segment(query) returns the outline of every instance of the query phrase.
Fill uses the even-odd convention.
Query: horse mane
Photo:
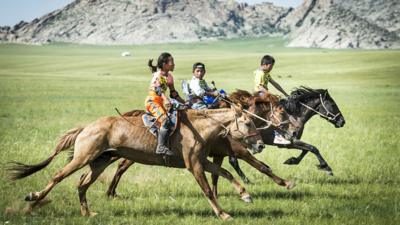
[[[269,92],[262,92],[262,94],[259,92],[255,92],[252,94],[249,92],[244,90],[238,89],[235,90],[237,91],[230,93],[229,98],[235,103],[240,103],[243,107],[248,108],[254,101],[257,103],[270,103],[274,106],[279,105],[280,99],[277,95],[275,95]]]
[[[313,89],[309,87],[301,86],[297,88],[296,87],[294,91],[292,91],[289,97],[290,100],[294,100],[298,102],[298,101],[310,98],[314,98],[316,96],[320,96],[318,95],[326,93],[326,90],[322,89]]]
[[[254,94],[253,94],[256,101],[257,102],[270,103],[274,106],[279,105],[280,101],[280,97],[271,93],[272,92],[254,92]]]
[[[285,101],[283,105],[284,105],[286,111],[291,114],[297,113],[300,107],[296,106],[302,101],[304,101],[308,99],[317,97],[321,94],[325,94],[328,90],[320,89],[313,89],[309,87],[301,86],[297,88],[296,88],[292,91],[290,95]]]
[[[247,91],[239,89],[236,89],[235,92],[233,92],[228,96],[229,100],[237,104],[241,104],[243,107],[247,108],[250,106],[251,102],[252,98],[253,100],[253,95]]]

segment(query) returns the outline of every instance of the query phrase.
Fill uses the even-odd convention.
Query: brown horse
[[[89,165],[89,172],[82,176],[78,188],[82,216],[91,216],[96,214],[89,210],[86,198],[87,189],[94,182],[107,166],[114,162],[116,158],[121,157],[140,163],[150,165],[158,165],[188,169],[196,179],[204,194],[208,199],[216,215],[223,219],[227,219],[231,216],[222,210],[212,192],[205,175],[205,171],[222,176],[230,181],[243,200],[250,199],[250,196],[237,180],[226,170],[211,162],[206,158],[209,152],[205,151],[215,138],[221,135],[229,135],[233,138],[248,146],[255,144],[262,144],[261,139],[250,117],[234,105],[229,109],[203,110],[189,110],[180,113],[181,122],[170,139],[172,151],[176,154],[172,156],[168,156],[167,160],[162,156],[155,154],[157,140],[142,126],[141,111],[130,117],[108,117],[102,118],[82,128],[76,128],[69,131],[63,136],[51,156],[41,163],[34,165],[26,165],[16,162],[10,170],[12,179],[19,179],[30,175],[44,168],[62,151],[74,146],[73,158],[66,166],[53,177],[44,189],[38,192],[31,192],[25,200],[34,202],[28,205],[28,212],[38,205],[57,183],[61,182],[65,178],[86,165]]]
[[[255,158],[241,143],[229,137],[225,138],[221,137],[214,140],[207,150],[209,152],[209,156],[213,157],[213,162],[216,164],[221,166],[223,160],[226,156],[230,156],[230,163],[237,163],[236,158],[240,158],[261,172],[272,178],[274,182],[289,189],[293,188],[295,185],[293,182],[283,179],[273,173],[269,166]],[[238,90],[230,94],[229,98],[234,102],[246,106],[250,112],[267,119],[275,124],[279,123],[286,119],[287,115],[283,108],[278,104],[279,98],[274,95],[267,93],[261,96],[257,94],[253,95],[244,90]],[[111,197],[116,197],[116,188],[123,174],[134,162],[134,161],[127,159],[123,159],[119,164],[116,172],[107,191],[107,195]],[[212,174],[213,192],[216,198],[217,196],[217,190],[218,174]],[[256,118],[254,120],[257,127],[265,126],[264,121]],[[277,128],[271,125],[268,129],[275,129]]]

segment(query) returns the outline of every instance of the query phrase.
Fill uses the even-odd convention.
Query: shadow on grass
[[[207,217],[211,217],[216,218],[215,214],[211,208],[197,209],[175,208],[155,209],[151,209],[147,208],[139,211],[133,211],[117,210],[113,211],[113,215],[117,217],[120,216],[126,216],[127,214],[132,215],[148,217],[161,216],[172,216],[172,215],[181,217],[192,216]],[[226,211],[232,216],[238,218],[242,217],[245,218],[249,217],[254,218],[272,217],[275,218],[283,217],[286,214],[281,210],[267,210],[251,209],[247,210],[243,209],[235,209],[237,210]]]
[[[314,183],[324,185],[324,184],[337,185],[356,185],[364,183],[361,179],[357,178],[346,178],[348,179],[342,178],[333,178],[329,179],[318,179],[312,182]]]
[[[302,200],[305,198],[312,197],[315,195],[310,192],[306,192],[302,191],[303,192],[293,191],[282,191],[284,192],[278,191],[280,192],[272,191],[259,191],[257,192],[252,194],[252,197],[255,199],[276,199],[295,200]]]

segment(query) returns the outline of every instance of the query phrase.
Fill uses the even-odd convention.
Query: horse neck
[[[230,109],[214,109],[212,110],[199,110],[193,111],[189,115],[189,119],[193,124],[196,130],[200,131],[204,136],[215,135],[223,130],[230,123],[235,119],[235,111]]]
[[[309,119],[310,119],[317,114],[313,111],[309,109],[302,105],[300,105],[300,112],[298,116],[297,114],[298,120],[299,122],[303,124],[307,123]],[[307,101],[302,103],[311,107],[317,111],[318,111],[316,108],[318,104],[319,100],[318,98],[312,98],[314,99],[310,99]]]

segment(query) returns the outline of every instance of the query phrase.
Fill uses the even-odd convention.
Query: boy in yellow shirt
[[[261,63],[260,68],[255,71],[254,70],[255,78],[255,91],[259,91],[263,92],[268,91],[268,86],[267,86],[269,82],[278,90],[287,97],[288,95],[278,83],[272,79],[270,73],[273,68],[275,61],[273,57],[269,55],[265,55],[261,60]]]
[[[278,83],[272,79],[270,73],[273,68],[275,61],[273,57],[269,55],[265,55],[261,60],[261,64],[259,69],[258,69],[254,72],[255,76],[255,91],[258,92],[264,92],[268,91],[268,86],[267,86],[269,82],[278,90],[287,97],[288,97],[288,95]],[[281,135],[278,132],[274,131],[275,136],[274,141],[275,144],[279,144],[286,145],[291,143],[291,142],[287,140]]]

